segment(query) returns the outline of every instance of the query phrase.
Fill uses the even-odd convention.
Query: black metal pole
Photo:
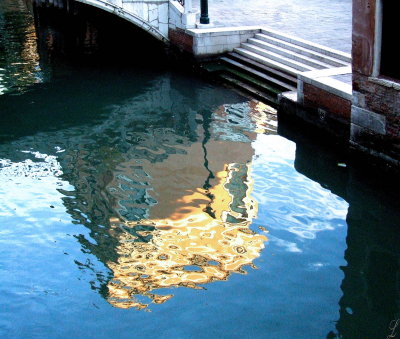
[[[208,0],[201,0],[201,9],[200,24],[209,24],[210,22],[210,20],[208,14]]]

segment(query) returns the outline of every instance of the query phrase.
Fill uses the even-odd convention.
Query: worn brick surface
[[[353,88],[357,95],[363,97],[362,101],[357,104],[362,108],[367,109],[376,113],[384,115],[386,118],[386,127],[388,135],[395,138],[400,138],[400,91],[369,81],[368,77],[354,72],[353,77],[354,81],[353,84]]]
[[[179,47],[180,48],[185,51],[191,53],[193,50],[193,36],[191,36],[187,34],[181,29],[178,28],[174,30],[173,29],[169,29],[169,38],[172,44]]]
[[[325,110],[334,117],[335,117],[348,123],[350,123],[351,102],[331,93],[325,91],[314,86],[304,83],[304,105],[316,108],[321,108]]]

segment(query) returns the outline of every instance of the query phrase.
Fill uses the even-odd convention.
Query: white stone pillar
[[[190,13],[192,10],[192,0],[185,0],[184,10],[185,14]]]

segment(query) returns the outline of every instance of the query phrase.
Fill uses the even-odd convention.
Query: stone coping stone
[[[392,80],[383,78],[375,77],[369,77],[368,79],[369,81],[379,85],[384,86],[390,88],[392,88],[396,90],[400,90],[400,83]]]
[[[190,35],[197,37],[204,36],[219,36],[237,34],[241,34],[258,33],[262,30],[260,26],[238,26],[236,27],[226,27],[204,28],[199,28],[187,29],[186,32]]]
[[[345,83],[350,84],[352,83],[352,74],[350,73],[346,73],[348,74],[333,75],[332,77],[337,80],[341,81]]]
[[[352,85],[342,81],[335,79],[334,76],[339,75],[351,74],[352,72],[351,66],[344,67],[339,67],[321,70],[317,70],[313,71],[300,73],[298,76],[299,80],[336,95],[344,99],[351,101],[352,99]]]
[[[279,94],[279,97],[285,98],[293,102],[297,103],[298,99],[298,95],[297,91],[286,91],[288,92],[283,92]]]

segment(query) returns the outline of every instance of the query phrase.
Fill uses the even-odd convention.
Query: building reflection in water
[[[203,284],[216,280],[225,280],[233,272],[241,273],[243,265],[251,265],[253,260],[258,257],[266,239],[263,235],[256,234],[248,228],[257,212],[256,203],[250,198],[251,184],[248,164],[229,164],[215,176],[221,181],[206,192],[214,197],[209,203],[204,191],[200,189],[193,189],[188,186],[186,190],[192,193],[172,202],[178,205],[169,217],[164,219],[149,219],[122,223],[118,220],[113,220],[112,226],[124,230],[118,236],[119,243],[117,250],[119,256],[118,261],[107,263],[115,276],[108,285],[110,302],[117,307],[146,307],[146,304],[138,302],[134,297],[138,294],[149,297],[154,303],[162,303],[173,295],[162,296],[150,293],[154,289],[177,286],[200,288],[199,284]],[[168,191],[158,191],[161,199],[168,199]]]
[[[42,70],[39,61],[39,56],[37,48],[37,37],[33,18],[29,12],[24,0],[2,0],[0,4],[0,45],[1,49],[0,58],[0,95],[9,92],[20,92],[26,89],[26,87],[33,84],[43,82],[45,74]]]
[[[140,173],[142,178],[133,185],[128,173],[131,168],[138,170],[137,162],[121,165],[128,170],[124,175],[120,175],[110,182],[108,190],[118,196],[116,208],[119,212],[119,217],[111,219],[112,234],[118,241],[116,248],[117,260],[106,262],[113,274],[113,278],[108,284],[108,299],[114,306],[145,308],[148,303],[138,301],[137,295],[148,297],[149,302],[161,303],[169,299],[173,295],[157,295],[151,292],[156,289],[178,286],[198,288],[203,284],[216,280],[225,280],[232,272],[243,273],[242,266],[252,265],[252,261],[259,256],[266,240],[265,236],[254,233],[249,227],[257,212],[257,204],[251,197],[251,159],[253,152],[250,142],[234,142],[223,139],[225,134],[229,139],[236,134],[231,131],[221,130],[214,126],[220,134],[220,138],[209,138],[210,130],[204,128],[207,124],[207,116],[203,114],[203,131],[198,130],[198,142],[182,142],[178,152],[174,152],[160,162],[145,161],[141,160]],[[220,120],[227,117],[226,108],[222,106],[216,113]],[[162,150],[140,145],[138,149],[158,153]],[[177,142],[170,137],[177,138],[169,132],[168,141],[170,147]],[[130,189],[122,188],[129,183]],[[253,110],[258,113],[263,110]],[[224,121],[227,126],[232,125]]]
[[[252,231],[249,226],[257,214],[257,204],[252,198],[251,160],[253,152],[250,142],[255,136],[254,130],[265,131],[268,126],[260,119],[267,107],[261,103],[252,102],[236,105],[243,115],[242,129],[239,122],[231,123],[221,120],[229,118],[226,110],[235,109],[235,105],[221,106],[214,114],[216,123],[210,123],[205,129],[208,113],[201,116],[202,122],[196,132],[198,137],[193,142],[171,129],[157,128],[149,132],[135,134],[135,138],[140,141],[118,160],[115,169],[107,172],[106,178],[99,177],[86,180],[83,172],[79,173],[81,183],[75,182],[73,186],[84,188],[85,192],[97,192],[97,198],[77,191],[73,195],[84,197],[85,201],[79,203],[80,214],[90,215],[99,196],[108,196],[107,200],[111,205],[97,204],[108,210],[109,234],[113,241],[103,242],[106,248],[96,248],[95,253],[102,252],[102,260],[111,271],[112,278],[107,284],[107,300],[115,306],[124,308],[135,307],[140,309],[145,308],[151,303],[162,303],[173,296],[154,293],[156,289],[182,286],[198,288],[203,284],[216,280],[226,280],[232,272],[243,273],[243,265],[252,265],[253,260],[259,256],[267,238]],[[78,171],[90,165],[81,158],[72,166]],[[98,162],[108,163],[104,157],[108,153],[102,152],[103,159],[96,157]],[[244,140],[233,142],[229,139],[236,135]],[[247,128],[248,117],[254,120]],[[248,130],[247,136],[243,136],[243,128]],[[115,253],[109,257],[104,257],[104,253]],[[102,242],[94,235],[97,245]],[[142,297],[147,297],[148,303],[144,302]],[[95,187],[106,182],[103,187]],[[223,128],[224,124],[232,129]],[[72,208],[77,213],[76,205]]]

